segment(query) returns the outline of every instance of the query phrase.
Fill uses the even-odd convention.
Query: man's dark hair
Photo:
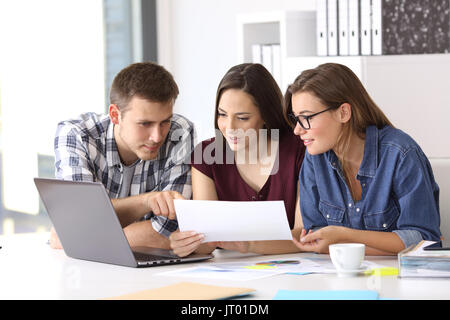
[[[153,62],[142,62],[132,64],[120,71],[114,79],[110,91],[110,103],[117,105],[122,112],[126,110],[129,102],[134,96],[154,102],[168,102],[176,99],[179,93],[178,87],[174,80],[172,75],[163,67]]]

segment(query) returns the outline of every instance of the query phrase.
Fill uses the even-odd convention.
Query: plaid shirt
[[[59,179],[77,181],[102,181],[110,198],[118,198],[122,184],[123,176],[122,164],[118,152],[113,130],[114,126],[108,115],[98,115],[94,113],[84,113],[77,119],[60,122],[58,125],[54,142],[55,156],[55,176]],[[191,199],[192,194],[191,177],[189,158],[194,145],[194,128],[192,123],[182,116],[174,114],[171,121],[171,127],[165,142],[161,147],[155,160],[140,161],[136,165],[130,189],[130,196],[155,191],[173,190],[179,192],[185,199]],[[154,215],[150,211],[143,219],[150,219],[155,230],[167,237],[178,228],[177,221]]]

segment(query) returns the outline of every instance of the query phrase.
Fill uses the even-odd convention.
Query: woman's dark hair
[[[291,130],[289,125],[284,116],[283,111],[283,97],[281,91],[276,82],[268,70],[260,64],[244,63],[235,66],[229,69],[219,84],[216,95],[215,116],[215,128],[218,129],[218,108],[222,93],[229,89],[238,89],[243,91],[250,95],[260,112],[262,118],[265,123],[265,129],[268,129],[268,137],[271,129],[279,129],[280,135]]]

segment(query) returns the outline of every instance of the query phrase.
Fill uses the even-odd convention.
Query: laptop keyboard
[[[167,257],[164,257],[160,256],[150,255],[142,253],[137,252],[133,252],[134,256],[137,261],[155,261],[164,260],[168,260],[171,258]]]

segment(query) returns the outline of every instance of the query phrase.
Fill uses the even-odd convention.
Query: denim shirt
[[[320,228],[329,225],[343,226],[355,229],[390,232],[396,233],[407,247],[423,240],[440,241],[439,187],[435,181],[429,161],[417,143],[409,136],[400,130],[387,126],[381,129],[371,125],[366,131],[363,159],[357,175],[361,185],[362,192],[360,201],[354,202],[336,154],[332,150],[316,156],[306,153],[300,173],[300,186],[299,190],[300,206],[304,227],[307,230]]]

